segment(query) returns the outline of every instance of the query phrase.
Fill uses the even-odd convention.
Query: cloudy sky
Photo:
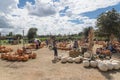
[[[7,34],[10,32],[18,33],[22,33],[23,28],[24,29],[26,34],[30,27],[34,27],[38,28],[38,33],[39,35],[54,34],[71,34],[78,33],[83,30],[84,27],[93,26],[94,28],[97,16],[101,13],[113,9],[111,8],[115,8],[119,13],[120,11],[120,0],[0,0],[0,32],[3,34]]]

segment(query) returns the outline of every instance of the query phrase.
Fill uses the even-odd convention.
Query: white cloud
[[[60,1],[59,5],[65,7],[65,6],[69,6],[69,7],[72,11],[74,14],[78,14],[90,11],[93,11],[99,8],[103,8],[114,5],[120,2],[120,0],[60,0]]]
[[[29,14],[34,15],[41,17],[53,15],[57,12],[56,11],[55,9],[51,4],[47,3],[42,3],[43,1],[36,0],[36,1],[35,5],[31,5],[30,3],[27,3],[27,7],[29,11]],[[44,0],[44,1],[45,1],[46,0]]]
[[[0,12],[3,13],[1,12],[7,13],[13,9],[13,8],[17,8],[17,3],[18,5],[19,0],[3,0],[5,1],[1,0],[0,1]]]
[[[49,33],[56,34],[62,34],[77,33],[81,31],[85,27],[91,26],[95,26],[95,23],[96,19],[91,19],[85,16],[78,15],[78,14],[90,11],[93,11],[100,8],[103,8],[114,5],[120,2],[120,0],[60,0],[60,2],[50,2],[53,0],[34,0],[37,2],[33,5],[31,5],[28,1],[27,4],[23,9],[18,8],[17,5],[19,1],[17,0],[4,0],[0,2],[0,31],[4,33],[9,33],[9,31],[11,31],[15,33],[22,33],[23,28],[24,29],[26,34],[27,34],[27,32],[30,27],[34,27],[38,28],[38,34],[42,35],[45,34],[51,34]],[[64,6],[69,6],[69,9],[66,10],[65,15],[66,16],[62,16],[64,17],[59,16],[59,11],[64,9],[66,7]],[[78,19],[84,23],[80,24],[76,24],[69,21],[67,20],[76,20],[74,19]],[[1,24],[2,25],[4,25],[4,27],[14,27],[9,29],[4,29],[3,26],[1,28]]]

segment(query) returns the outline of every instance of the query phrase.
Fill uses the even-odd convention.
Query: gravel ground
[[[32,59],[26,62],[13,62],[5,61],[0,59],[0,80],[120,80],[120,70],[114,71],[116,70],[106,72],[102,72],[100,71],[96,68],[84,68],[82,63],[78,64],[74,63],[70,63],[62,64],[61,62],[53,63],[52,62],[53,56],[53,52],[46,48],[43,48],[41,49],[33,51],[37,53],[37,57],[36,59]],[[15,46],[7,46],[13,48],[15,50],[22,46],[13,45]],[[67,54],[67,52],[63,51],[59,51],[59,54],[64,53],[66,56]],[[119,58],[120,60],[120,57],[116,56],[114,56],[114,58]]]

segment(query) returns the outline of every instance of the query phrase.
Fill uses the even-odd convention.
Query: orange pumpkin
[[[8,60],[8,58],[9,54],[5,54],[4,59],[7,60]]]
[[[12,59],[12,55],[10,54],[8,54],[8,60],[11,61]]]
[[[32,54],[28,54],[30,60],[31,57],[32,59]]]
[[[37,55],[36,53],[32,53],[32,59],[35,59]]]
[[[29,59],[29,55],[24,55],[23,58],[24,56],[23,61],[27,61]]]
[[[16,55],[12,55],[12,61],[18,60],[16,58]]]
[[[2,53],[1,55],[1,59],[4,59],[5,53]]]
[[[23,51],[23,49],[17,49],[17,51],[18,55],[22,55]]]
[[[22,61],[24,57],[22,56],[18,56],[18,61]]]

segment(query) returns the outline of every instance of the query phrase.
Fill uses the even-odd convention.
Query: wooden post
[[[23,32],[23,47],[25,47],[24,38],[24,29]]]
[[[1,42],[1,32],[0,35],[0,47],[2,45]]]
[[[94,40],[93,42],[94,36],[94,34],[93,29],[90,29],[88,38],[89,44],[88,49],[90,52],[92,58],[93,54],[93,49],[92,51],[94,44]]]

